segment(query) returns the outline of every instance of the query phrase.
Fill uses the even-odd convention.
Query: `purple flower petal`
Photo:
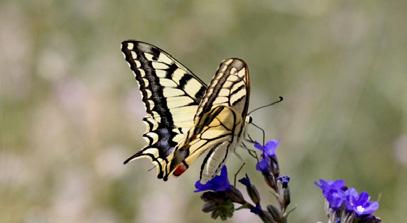
[[[265,143],[267,144],[263,145],[259,144],[261,143],[255,142],[254,147],[257,149],[261,150],[263,152],[263,156],[267,157],[271,157],[276,155],[276,150],[279,145],[279,141],[277,140],[272,139]]]
[[[355,201],[358,199],[359,195],[355,188],[349,188],[349,189],[345,191],[346,208],[348,211],[352,211],[353,210]]]
[[[368,202],[363,205],[361,205],[355,206],[354,211],[358,216],[365,215],[369,215],[374,213],[379,207],[379,203],[377,202]]]
[[[255,142],[254,145],[255,148],[260,150],[263,151],[263,145],[259,144],[261,143]]]
[[[378,202],[370,202],[370,197],[368,193],[366,192],[362,192],[359,194],[354,188],[350,188],[345,192],[346,194],[346,208],[348,211],[352,211],[358,215],[358,216],[365,215],[369,215],[374,213],[379,207],[379,206]]]
[[[267,157],[263,158],[256,164],[256,170],[261,171],[259,172],[264,172],[268,171],[269,167],[269,158]]]
[[[268,141],[264,147],[264,152],[268,157],[275,156],[276,154],[276,150],[279,145],[279,141],[275,140],[271,140],[269,141]]]
[[[195,188],[197,189],[193,192],[211,191],[213,191],[217,192],[229,190],[232,186],[230,184],[228,179],[227,170],[226,166],[223,166],[221,170],[221,171],[220,175],[216,176],[204,184],[200,184],[202,183],[198,180],[195,184]]]
[[[361,192],[359,195],[359,197],[358,202],[361,203],[365,203],[369,201],[370,199],[370,197],[368,193],[366,192]]]
[[[321,179],[317,182],[315,182],[316,186],[318,186],[321,190],[324,196],[328,202],[330,207],[334,209],[336,209],[340,208],[345,201],[346,199],[346,195],[347,195],[344,190],[345,186],[345,184],[344,180],[327,180]]]
[[[332,189],[328,191],[324,194],[324,195],[329,204],[330,207],[334,209],[336,209],[340,208],[345,200],[345,196],[343,191],[341,190],[336,189]]]
[[[345,187],[345,181],[340,179],[338,180],[327,180],[321,179],[317,182],[315,182],[316,186],[317,186],[321,189],[324,194],[326,192],[324,191],[328,191],[331,189],[343,190]]]
[[[256,204],[256,206],[251,208],[250,207],[250,212],[255,213],[253,214],[260,215],[262,213],[262,209],[260,205],[261,204]]]
[[[280,176],[276,179],[282,184],[283,187],[287,187],[290,180],[290,177],[288,176]]]
[[[252,185],[250,180],[248,176],[247,177],[247,173],[246,176],[240,179],[239,182],[246,186],[246,187],[250,187]]]

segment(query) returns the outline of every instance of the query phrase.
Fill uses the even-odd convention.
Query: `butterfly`
[[[205,182],[212,178],[219,172],[229,153],[235,149],[242,141],[245,135],[246,127],[252,118],[247,115],[249,102],[250,86],[248,67],[243,60],[236,58],[227,59],[222,61],[209,85],[207,85],[187,68],[162,49],[148,43],[134,40],[122,41],[121,49],[128,64],[138,82],[145,107],[146,115],[143,119],[146,125],[146,132],[143,136],[147,142],[147,146],[124,161],[124,164],[139,158],[149,158],[156,167],[158,173],[157,177],[166,181],[170,175],[179,176],[187,170],[191,163],[203,154],[207,153],[201,165],[200,178],[201,182]]]

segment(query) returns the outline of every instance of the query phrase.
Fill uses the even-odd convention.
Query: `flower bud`
[[[290,191],[288,187],[287,188],[283,188],[283,205],[284,209],[286,209],[290,203]]]
[[[251,199],[256,205],[260,204],[260,196],[258,191],[254,185],[252,184],[251,183],[250,179],[247,175],[238,181],[244,185],[245,185],[247,191]]]
[[[268,205],[267,208],[268,211],[271,215],[273,219],[277,222],[281,222],[282,215],[279,209],[272,205]]]
[[[262,174],[264,175],[263,176],[268,186],[270,186],[273,190],[277,190],[277,187],[274,176],[269,173],[270,172],[266,172]]]
[[[255,204],[259,204],[260,202],[260,197],[259,193],[257,189],[254,185],[250,185],[252,186],[247,187],[247,191],[249,196],[251,199]]]
[[[232,200],[233,202],[237,203],[242,204],[246,203],[242,194],[236,187],[231,187],[231,189],[230,190],[226,192],[226,196]]]
[[[276,179],[280,174],[280,171],[278,161],[276,156],[274,156],[270,158],[270,168],[271,172]]]
[[[288,186],[289,180],[290,182],[290,177],[288,176],[279,176],[277,179],[279,183],[280,183],[282,188],[287,188]]]
[[[260,218],[264,221],[262,222],[269,223],[277,223],[277,221],[275,221],[270,213],[263,211],[260,216]]]

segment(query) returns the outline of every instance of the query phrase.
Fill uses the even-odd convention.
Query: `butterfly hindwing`
[[[146,115],[143,119],[147,125],[147,129],[144,135],[148,143],[146,147],[129,158],[124,162],[126,163],[134,159],[142,157],[147,157],[151,159],[158,169],[158,178],[163,178],[167,173],[168,156],[172,153],[174,147],[184,138],[186,133],[194,124],[193,119],[207,86],[188,69],[163,50],[150,44],[138,41],[129,40],[122,43],[122,51],[135,77],[139,84],[143,102],[146,108]]]

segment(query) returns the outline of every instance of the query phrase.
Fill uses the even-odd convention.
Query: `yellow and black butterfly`
[[[180,176],[194,160],[204,153],[208,152],[201,166],[200,180],[205,182],[217,174],[231,150],[240,144],[245,134],[246,125],[251,120],[247,116],[248,111],[250,87],[248,68],[245,62],[241,59],[233,58],[222,61],[214,77],[208,86],[187,68],[163,50],[150,44],[133,40],[122,41],[121,49],[140,87],[142,98],[146,108],[146,115],[143,119],[147,126],[147,130],[144,136],[148,143],[146,147],[127,159],[125,163],[138,158],[150,158],[158,170],[158,178],[166,181],[169,175]]]

